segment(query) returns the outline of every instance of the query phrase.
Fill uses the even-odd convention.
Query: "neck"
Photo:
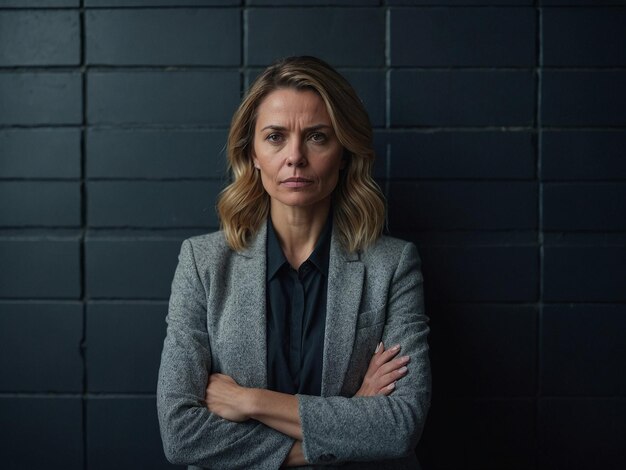
[[[312,206],[304,207],[297,207],[285,206],[272,200],[271,209],[271,220],[283,251],[290,265],[296,269],[311,255],[319,239],[326,222],[330,209],[330,197],[328,199]]]

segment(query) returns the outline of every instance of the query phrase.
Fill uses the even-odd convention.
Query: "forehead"
[[[296,119],[300,121],[316,121],[316,124],[330,124],[330,119],[324,102],[317,92],[310,90],[299,90],[287,88],[275,90],[266,96],[261,102],[257,111],[257,127],[261,124],[266,125],[272,120],[290,121]]]

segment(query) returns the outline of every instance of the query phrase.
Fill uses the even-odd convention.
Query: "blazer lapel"
[[[238,253],[238,266],[234,271],[237,275],[233,289],[240,294],[240,303],[237,315],[239,319],[238,330],[239,337],[238,346],[241,352],[240,357],[256,358],[252,361],[242,361],[241,367],[249,383],[263,388],[267,387],[266,325],[266,224],[262,224],[255,238],[250,244],[248,248]]]
[[[356,322],[362,294],[364,275],[364,267],[356,253],[347,253],[341,246],[337,237],[333,231],[331,242],[327,294],[327,304],[322,377],[322,396],[331,396],[339,394],[345,378],[355,338]]]

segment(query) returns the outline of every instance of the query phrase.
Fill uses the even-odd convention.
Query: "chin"
[[[278,202],[286,206],[295,207],[311,207],[324,202],[327,198],[312,197],[312,195],[308,195],[302,191],[298,193],[289,195],[288,197],[275,198],[277,202]]]

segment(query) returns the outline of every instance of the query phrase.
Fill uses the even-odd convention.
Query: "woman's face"
[[[292,206],[313,208],[320,203],[327,204],[339,178],[339,172],[343,165],[343,148],[336,136],[324,102],[315,91],[302,91],[286,88],[273,91],[258,106],[252,151],[253,164],[259,169],[263,185],[272,200],[272,208],[277,204]]]

